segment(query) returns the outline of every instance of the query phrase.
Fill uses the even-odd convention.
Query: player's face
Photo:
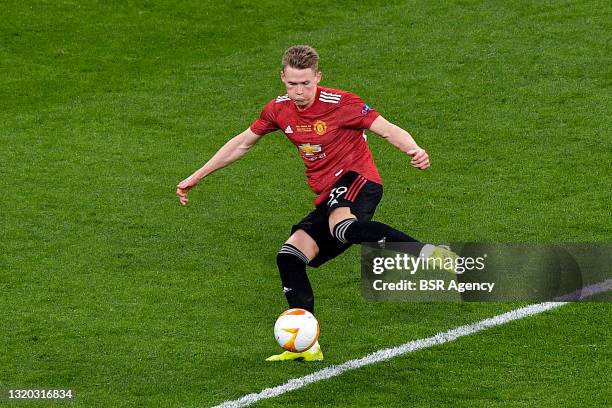
[[[281,72],[281,79],[284,83],[286,87],[288,96],[300,109],[304,109],[313,104],[316,95],[317,86],[321,79],[321,73],[310,68],[304,69],[298,69],[288,66]]]

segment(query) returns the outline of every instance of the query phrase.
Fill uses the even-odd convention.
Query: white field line
[[[294,390],[302,388],[310,384],[337,376],[345,372],[394,358],[408,353],[446,343],[461,337],[467,336],[481,331],[553,309],[568,304],[568,302],[546,302],[517,309],[474,323],[465,325],[427,338],[411,341],[399,346],[380,350],[361,358],[348,361],[342,364],[325,368],[308,375],[292,379],[281,385],[265,389],[258,393],[248,394],[236,400],[227,401],[212,408],[236,408],[249,406],[259,401],[275,397]],[[581,298],[589,297],[612,289],[612,278],[603,282],[583,288]]]

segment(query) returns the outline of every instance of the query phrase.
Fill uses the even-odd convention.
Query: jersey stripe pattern
[[[330,103],[339,104],[342,95],[322,91],[320,92],[319,101]]]
[[[286,101],[290,101],[290,99],[286,93],[285,95],[279,96],[275,99],[275,103],[286,102]]]

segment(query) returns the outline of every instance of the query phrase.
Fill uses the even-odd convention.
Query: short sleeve
[[[274,109],[275,101],[273,100],[265,106],[261,113],[259,118],[251,124],[250,129],[256,134],[261,136],[279,129],[275,119],[275,111]]]
[[[359,97],[351,94],[342,104],[339,108],[339,112],[343,127],[355,129],[369,129],[372,123],[380,114],[368,105]]]

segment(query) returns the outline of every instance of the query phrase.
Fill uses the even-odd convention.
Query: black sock
[[[308,259],[304,254],[295,247],[289,244],[284,244],[277,255],[277,263],[280,274],[284,292],[290,308],[302,308],[314,314],[314,296],[306,271],[306,266]]]
[[[416,244],[410,245],[410,252],[417,257],[425,244],[421,243],[410,236],[385,224],[375,221],[360,221],[354,218],[344,220],[338,223],[334,228],[333,234],[336,239],[343,243],[360,244],[363,242],[410,242]]]

